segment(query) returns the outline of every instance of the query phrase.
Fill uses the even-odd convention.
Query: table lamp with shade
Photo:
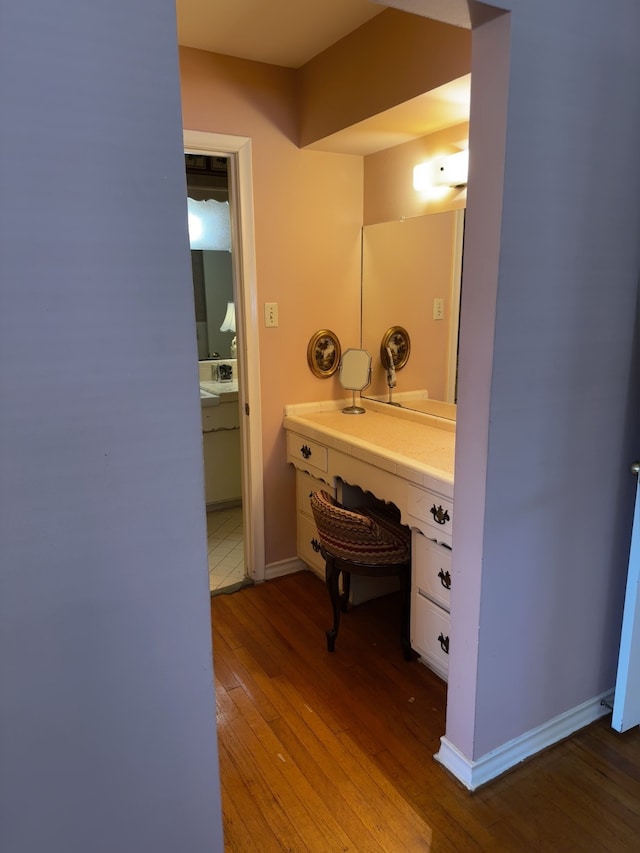
[[[235,304],[232,302],[228,302],[225,316],[222,324],[220,328],[222,332],[230,331],[234,333],[230,347],[230,357],[233,359],[237,358],[237,342],[235,333],[236,331]]]

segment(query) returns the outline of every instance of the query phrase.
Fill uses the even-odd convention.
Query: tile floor
[[[245,579],[242,506],[229,509],[224,509],[207,512],[208,563],[209,567],[210,591],[214,594],[242,584]]]

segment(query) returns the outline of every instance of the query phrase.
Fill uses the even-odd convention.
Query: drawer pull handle
[[[445,654],[449,654],[449,636],[445,637],[441,632],[438,638],[441,648]]]
[[[435,503],[430,510],[430,514],[431,513],[434,519],[437,524],[443,525],[450,520],[449,512],[440,505],[436,507]]]
[[[300,452],[302,456],[306,459],[308,459],[312,454],[311,448],[306,445],[304,445],[300,448]]]
[[[451,589],[451,579],[450,572],[447,570],[446,572],[440,569],[438,576],[440,579],[442,586],[447,589]]]
[[[310,543],[314,552],[318,553],[321,549],[321,545],[319,541],[314,538],[313,538]]]

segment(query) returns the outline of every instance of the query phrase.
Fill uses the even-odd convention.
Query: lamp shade
[[[199,200],[188,198],[188,225],[190,246],[191,250],[222,250],[231,251],[229,201],[219,202],[213,199]]]
[[[229,331],[236,332],[235,304],[232,302],[228,302],[225,316],[222,324],[220,328],[221,332]]]

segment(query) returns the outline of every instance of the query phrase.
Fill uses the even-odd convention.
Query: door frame
[[[624,732],[640,724],[640,590],[640,478],[637,484],[630,547],[617,670],[612,712],[611,727],[618,732]],[[634,463],[632,470],[634,470],[638,463]]]
[[[229,188],[231,223],[231,238],[233,257],[233,288],[236,313],[238,348],[238,387],[241,418],[242,494],[245,566],[248,576],[256,582],[264,581],[265,577],[264,503],[258,310],[256,268],[251,143],[251,138],[230,135],[183,129],[184,153],[229,157]]]

